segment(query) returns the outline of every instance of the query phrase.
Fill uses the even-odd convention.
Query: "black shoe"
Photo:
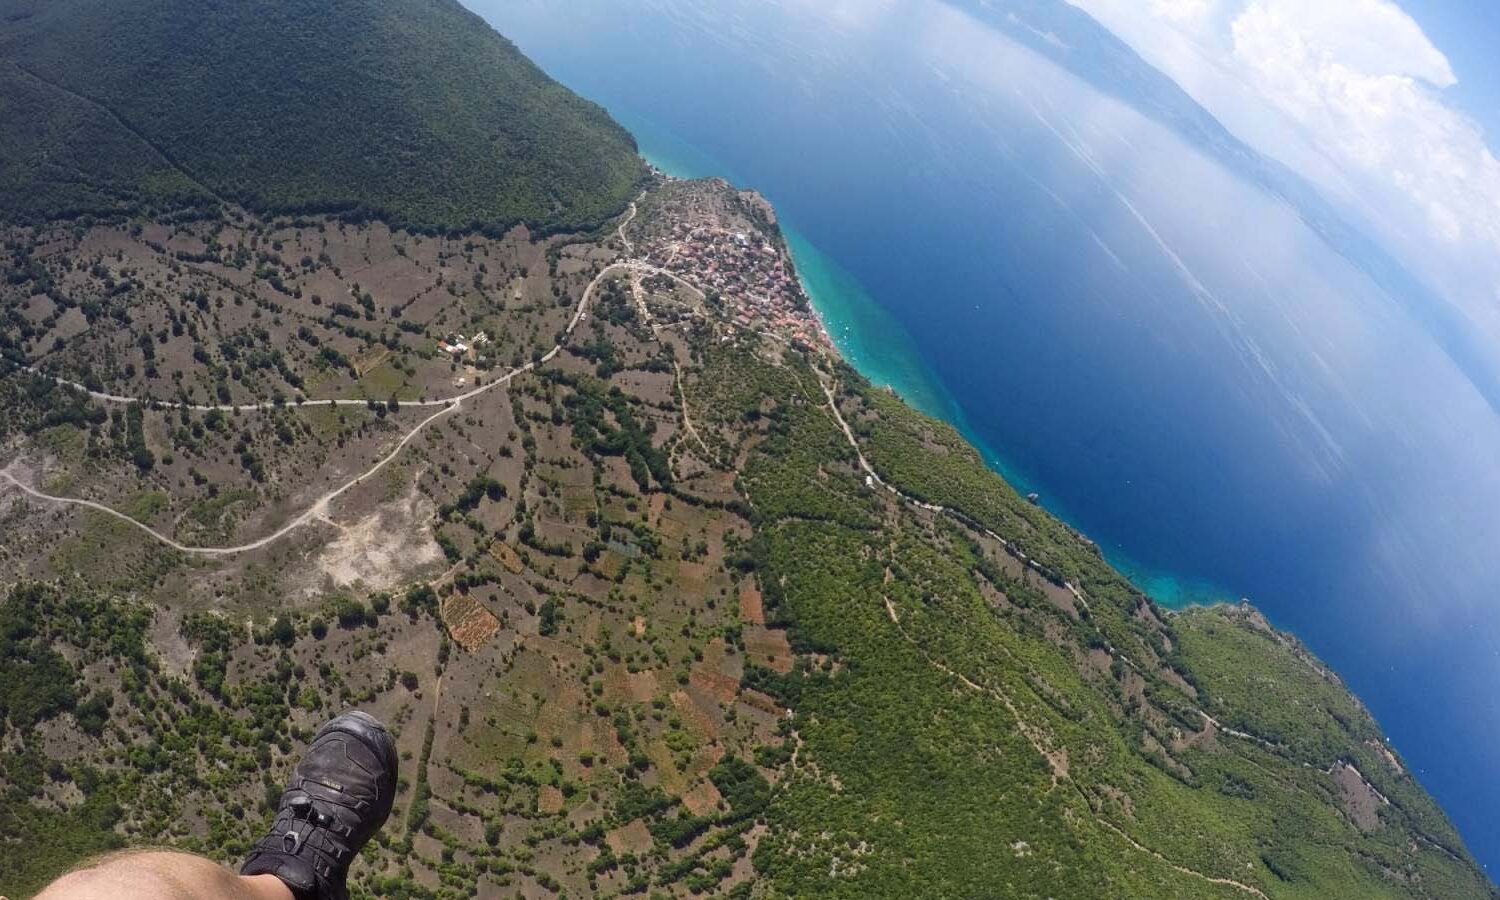
[[[276,875],[299,900],[346,900],[347,874],[352,860],[389,817],[396,793],[398,760],[395,742],[380,721],[357,710],[340,716],[323,726],[293,771],[292,779],[281,798],[271,830],[255,846],[241,870],[241,875]]]

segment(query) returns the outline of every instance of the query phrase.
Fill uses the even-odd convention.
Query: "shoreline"
[[[889,390],[918,411],[952,425],[978,452],[988,467],[1022,494],[1040,493],[1044,509],[1086,537],[1071,510],[1047,502],[1045,488],[1019,471],[970,427],[966,414],[938,380],[926,371],[920,353],[901,325],[880,307],[853,275],[817,247],[811,240],[783,217],[778,208],[778,226],[795,269],[796,278],[823,335],[834,352],[875,386]],[[1146,595],[1165,608],[1175,610],[1243,602],[1246,598],[1231,590],[1200,578],[1146,566],[1119,549],[1097,544],[1106,561]],[[730,174],[698,170],[723,168],[707,157],[693,162],[676,159],[655,148],[640,147],[641,156],[652,168],[669,179],[690,180],[718,177],[734,183]],[[895,341],[897,352],[882,355],[871,348],[875,334],[885,343]]]

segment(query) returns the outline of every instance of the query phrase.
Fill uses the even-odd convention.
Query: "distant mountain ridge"
[[[1465,313],[1411,272],[1399,259],[1362,231],[1321,194],[1320,189],[1301,174],[1243,142],[1175,82],[1084,11],[1062,0],[943,0],[954,8],[973,16],[1061,66],[1100,91],[1117,98],[1166,127],[1234,173],[1286,203],[1322,241],[1368,277],[1427,330],[1495,411],[1500,413],[1500,360]]]
[[[601,109],[551,80],[510,43],[452,0],[350,0],[210,3],[197,0],[0,0],[0,185],[0,215],[25,220],[199,208],[221,199],[263,214],[334,212],[379,218],[418,230],[484,229],[495,232],[523,222],[543,231],[589,227],[622,211],[644,171],[632,137]]]
[[[863,378],[820,340],[786,240],[767,201],[726,183],[647,176],[630,136],[450,0],[56,0],[0,0],[0,530],[0,849],[0,893],[25,896],[82,859],[121,846],[174,846],[233,863],[257,840],[301,747],[331,711],[359,705],[391,723],[404,761],[395,815],[357,863],[353,897],[842,897],[1459,898],[1500,896],[1365,709],[1324,664],[1246,605],[1165,612],[1109,566],[1096,545],[1010,487],[960,435]]]

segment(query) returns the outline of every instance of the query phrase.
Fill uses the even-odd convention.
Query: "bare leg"
[[[42,891],[35,900],[294,900],[292,893],[279,878],[268,875],[242,877],[211,861],[187,854],[163,851],[129,851],[109,856],[64,876]]]
[[[206,859],[180,852],[140,850],[111,855],[65,875],[38,895],[37,900],[296,900],[297,896],[319,898],[345,897],[349,863],[390,817],[397,785],[398,756],[395,741],[382,723],[366,713],[355,711],[340,715],[323,726],[294,769],[291,783],[281,797],[271,829],[253,848],[238,875]]]

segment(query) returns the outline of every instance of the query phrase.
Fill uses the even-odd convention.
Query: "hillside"
[[[820,332],[769,203],[723,182],[628,177],[574,205],[609,221],[453,231],[390,219],[195,201],[226,188],[180,160],[200,148],[196,106],[161,107],[151,141],[19,69],[0,89],[0,148],[23,147],[64,200],[0,221],[0,896],[26,896],[74,862],[112,846],[171,845],[234,862],[261,833],[280,784],[320,721],[348,705],[371,710],[394,727],[403,775],[392,820],[353,868],[353,897],[701,897],[1495,898],[1496,893],[1452,827],[1338,676],[1248,606],[1165,612],[1109,567],[1090,542],[1010,488],[952,428],[919,414],[845,365]],[[7,21],[5,47],[60,83],[105,61],[61,62],[124,7],[56,2]],[[402,22],[451,21],[459,71],[509,46],[441,0]],[[331,151],[266,182],[275,192],[358,182]],[[235,59],[258,54],[241,39],[273,26],[214,19],[243,13],[205,4],[204,38]],[[391,20],[373,30],[395,42],[377,70],[422,56]],[[163,83],[189,85],[192,56],[156,61]],[[349,109],[401,80],[350,83]],[[10,110],[46,110],[47,126],[15,129]],[[316,65],[343,72],[342,42],[330,42]],[[295,116],[335,118],[327,91]],[[250,165],[271,174],[285,160],[263,146]],[[313,16],[307,34],[327,36],[346,19]],[[478,179],[459,154],[430,165]],[[95,202],[115,214],[54,216]],[[276,82],[243,79],[236,94]]]
[[[568,236],[443,239],[333,221],[142,224],[10,231],[26,260],[4,289],[9,352],[46,376],[15,370],[0,383],[7,458],[0,490],[0,558],[14,578],[0,607],[7,756],[0,833],[27,836],[29,853],[0,854],[0,885],[22,894],[75,858],[107,845],[167,842],[231,860],[257,835],[265,802],[320,718],[348,703],[373,709],[399,728],[406,777],[395,818],[357,877],[365,896],[731,895],[735,896],[1492,897],[1457,836],[1354,698],[1317,660],[1246,607],[1163,613],[1107,566],[1089,543],[1015,493],[953,432],[866,383],[818,341],[768,206],[720,183],[656,183],[604,242]],[[475,346],[455,356],[438,348],[461,331]],[[41,496],[87,499],[99,506],[82,511]]]
[[[543,230],[591,226],[621,211],[643,173],[632,138],[601,110],[554,82],[455,0],[363,0],[209,3],[190,0],[0,0],[0,194],[0,210],[10,219],[35,220],[82,213],[112,214],[211,206],[218,198],[262,214],[340,211],[372,216],[419,229],[503,229],[523,221]]]

